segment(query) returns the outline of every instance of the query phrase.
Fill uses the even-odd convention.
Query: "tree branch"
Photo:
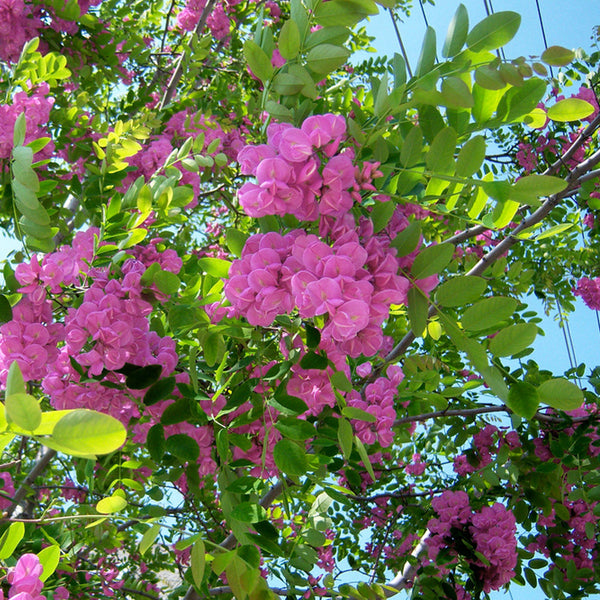
[[[175,94],[178,85],[183,73],[183,63],[185,55],[185,49],[179,57],[175,70],[168,84],[158,109],[162,111],[171,100]],[[199,21],[194,32],[198,36],[202,33],[208,17],[212,11],[216,3],[216,0],[209,0],[204,8]]]

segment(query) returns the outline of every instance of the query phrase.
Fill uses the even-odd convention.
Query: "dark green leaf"
[[[131,389],[146,389],[158,380],[162,372],[162,367],[159,365],[149,365],[137,368],[126,376],[126,385]]]
[[[392,200],[384,202],[376,202],[371,211],[370,217],[373,223],[374,233],[377,233],[384,229],[388,224],[396,208],[396,203]]]
[[[292,417],[284,417],[280,416],[275,426],[277,430],[281,432],[284,437],[300,441],[314,438],[316,431],[313,425],[305,420]]]
[[[200,450],[197,442],[186,434],[174,434],[166,439],[165,447],[166,451],[180,459],[194,464],[199,458]]]
[[[376,416],[368,412],[357,407],[347,406],[342,409],[342,414],[349,419],[353,419],[373,423],[377,421]]]
[[[402,257],[412,253],[417,247],[421,239],[421,227],[418,221],[413,221],[393,239],[390,245],[397,250],[397,256]]]
[[[309,468],[307,458],[304,450],[299,445],[288,439],[281,439],[275,446],[273,452],[273,457],[276,465],[280,471],[289,475],[295,475],[300,476],[306,474]]]
[[[315,327],[309,324],[310,323],[305,323],[306,335],[306,339],[307,347],[312,349],[317,348],[321,340],[321,334],[319,330]]]
[[[175,377],[171,376],[160,380],[151,385],[145,394],[143,400],[144,404],[148,406],[152,405],[169,397],[175,388],[176,382]]]
[[[327,357],[322,355],[315,352],[307,352],[302,358],[300,362],[300,366],[305,369],[317,369],[321,370],[326,369],[329,363]]]
[[[347,461],[352,451],[353,445],[353,440],[354,436],[352,427],[349,421],[343,417],[338,420],[338,439],[343,456]]]
[[[165,451],[165,444],[164,429],[162,425],[159,423],[152,426],[148,432],[146,443],[150,456],[157,463],[161,461]]]

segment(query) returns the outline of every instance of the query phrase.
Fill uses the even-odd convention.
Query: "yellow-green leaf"
[[[550,119],[560,122],[567,122],[581,120],[591,115],[595,110],[593,106],[586,101],[579,98],[569,98],[567,99],[561,100],[548,108],[547,115]]]

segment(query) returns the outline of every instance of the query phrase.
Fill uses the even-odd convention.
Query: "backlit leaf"
[[[480,52],[494,50],[504,45],[510,41],[518,31],[521,21],[521,17],[518,13],[510,11],[501,11],[490,15],[474,26],[467,36],[467,46],[474,52]]]
[[[25,393],[18,393],[7,396],[5,400],[5,407],[7,422],[14,423],[22,429],[29,432],[35,431],[40,424],[42,419],[42,412],[37,399],[30,395]]]
[[[442,50],[442,55],[446,58],[451,58],[461,51],[467,39],[469,23],[467,8],[460,3],[450,23]]]
[[[516,382],[511,385],[506,403],[509,408],[516,414],[524,418],[529,419],[533,418],[538,409],[540,400],[538,392],[534,386],[525,382]]]
[[[538,392],[541,402],[559,410],[567,411],[576,409],[580,407],[584,400],[583,392],[578,386],[564,378],[555,378],[543,382],[538,388]]]
[[[486,150],[486,143],[483,136],[475,136],[468,141],[461,149],[457,158],[456,165],[456,175],[460,177],[470,177],[476,173],[481,167],[485,158]]]
[[[104,498],[98,502],[96,506],[96,510],[101,514],[110,514],[114,513],[119,512],[124,509],[128,505],[127,500],[123,497],[117,494]]]
[[[547,115],[550,119],[560,122],[567,122],[581,120],[591,115],[595,110],[593,106],[586,101],[579,98],[569,98],[567,99],[561,100],[548,108]]]
[[[549,47],[542,53],[541,58],[545,63],[551,66],[566,66],[574,59],[575,55],[573,51],[563,47],[554,45]]]
[[[37,555],[43,568],[43,572],[40,576],[40,581],[46,581],[55,571],[59,563],[60,557],[60,547],[56,545],[50,545],[40,551]]]

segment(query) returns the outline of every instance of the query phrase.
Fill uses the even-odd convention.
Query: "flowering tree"
[[[531,292],[567,312],[579,294],[593,311],[600,309],[598,104],[594,90],[597,54],[589,56],[552,45],[537,59],[504,59],[496,52],[518,32],[520,16],[506,10],[473,25],[460,4],[440,50],[428,28],[415,74],[401,57],[349,66],[351,51],[369,47],[362,19],[398,4],[391,0],[342,0],[137,2],[58,0],[0,0],[0,161],[2,226],[23,245],[4,262],[4,294],[0,298],[0,383],[5,391],[1,427],[0,556],[4,586],[10,598],[229,598],[261,600],[278,596],[380,598],[408,589],[418,598],[480,598],[511,583],[537,585],[551,598],[583,598],[595,592],[600,571],[599,375],[593,364],[554,374],[529,358],[541,321],[526,305]],[[560,78],[549,78],[547,66],[560,68]]]

